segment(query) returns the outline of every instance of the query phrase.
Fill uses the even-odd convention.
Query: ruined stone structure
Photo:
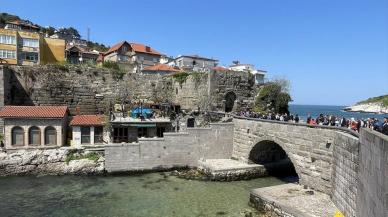
[[[236,101],[231,103],[236,104],[235,108],[248,105],[254,101],[255,89],[253,77],[249,73],[239,72],[228,73],[222,72],[200,73],[194,73],[182,81],[178,81],[172,76],[129,74],[124,75],[119,72],[110,69],[81,66],[65,66],[50,65],[46,66],[23,67],[11,66],[0,66],[0,100],[1,105],[68,105],[71,114],[75,114],[76,107],[80,108],[81,114],[93,114],[106,112],[110,103],[115,103],[120,97],[120,93],[127,92],[132,103],[141,101],[158,103],[163,102],[171,102],[180,105],[182,109],[190,110],[199,108],[204,109],[208,106],[223,111],[226,93],[233,93],[237,96]]]

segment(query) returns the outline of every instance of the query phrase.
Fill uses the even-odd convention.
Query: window
[[[38,39],[24,38],[22,38],[22,40],[23,46],[28,47],[39,47],[39,43]]]
[[[157,130],[157,137],[163,137],[163,135],[165,131],[165,127],[158,127]]]
[[[41,138],[40,129],[38,127],[34,126],[29,129],[29,143],[27,144],[32,145],[40,145],[41,143]]]
[[[90,127],[81,127],[81,144],[90,144]]]
[[[101,126],[98,126],[94,127],[94,143],[103,143],[103,127]]]
[[[119,127],[115,127],[117,128],[114,128],[113,135],[113,139],[114,143],[128,142],[128,128]]]
[[[139,127],[141,128],[138,128],[138,138],[145,137],[147,137],[147,128],[143,127]]]
[[[13,146],[23,146],[24,144],[24,130],[20,127],[14,127],[12,130],[12,142],[11,142]]]
[[[56,130],[54,127],[48,126],[50,127],[46,127],[45,132],[45,145],[57,145]]]
[[[0,58],[9,59],[16,59],[16,51],[12,50],[1,50],[0,48]]]
[[[22,57],[23,60],[31,61],[36,62],[38,59],[38,54],[36,53],[32,53],[28,52],[30,53],[25,53]]]
[[[16,45],[16,38],[15,36],[5,35],[0,35],[0,43],[5,44],[11,44]]]

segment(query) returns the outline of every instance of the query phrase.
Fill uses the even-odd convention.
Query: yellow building
[[[17,64],[17,31],[14,30],[0,29],[0,65],[1,63],[10,64]]]
[[[36,32],[24,31],[12,29],[0,29],[0,63],[6,64],[19,65],[35,65],[42,64],[53,63],[65,60],[65,41],[61,39],[52,39],[43,37],[42,35]]]
[[[40,48],[40,64],[45,64],[59,62],[64,62],[65,60],[65,40],[61,39],[55,39],[42,37],[41,39]]]

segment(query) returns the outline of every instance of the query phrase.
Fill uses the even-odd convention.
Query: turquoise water
[[[256,179],[247,181],[223,182],[214,182],[192,181],[180,179],[165,173],[151,173],[137,176],[50,176],[40,177],[6,177],[0,178],[0,216],[30,216],[48,216],[52,217],[61,216],[112,216],[150,217],[173,216],[181,217],[202,216],[241,216],[244,210],[251,209],[248,205],[249,191],[255,188],[283,184],[281,180],[271,177]]]
[[[337,106],[315,105],[290,105],[289,107],[290,113],[295,114],[299,114],[300,117],[304,120],[306,120],[309,113],[311,114],[313,118],[315,118],[321,114],[333,115],[341,117],[349,118],[362,119],[373,118],[371,117],[377,118],[382,121],[384,117],[388,115],[378,114],[368,113],[350,112],[346,112],[342,110],[347,106]]]

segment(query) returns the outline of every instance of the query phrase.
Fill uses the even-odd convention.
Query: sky
[[[259,69],[266,70],[268,79],[285,78],[291,81],[291,94],[294,104],[325,105],[350,105],[363,99],[388,93],[388,0],[382,0],[254,0],[185,0],[159,0],[126,1],[112,0],[108,1],[96,0],[39,0],[32,4],[30,0],[0,0],[0,11],[14,14],[43,26],[66,27],[72,26],[78,29],[82,37],[87,38],[87,28],[90,28],[90,39],[110,46],[124,40],[146,44],[169,56],[175,56],[181,54],[197,54],[218,59],[221,65],[229,66],[233,60],[253,64]]]

